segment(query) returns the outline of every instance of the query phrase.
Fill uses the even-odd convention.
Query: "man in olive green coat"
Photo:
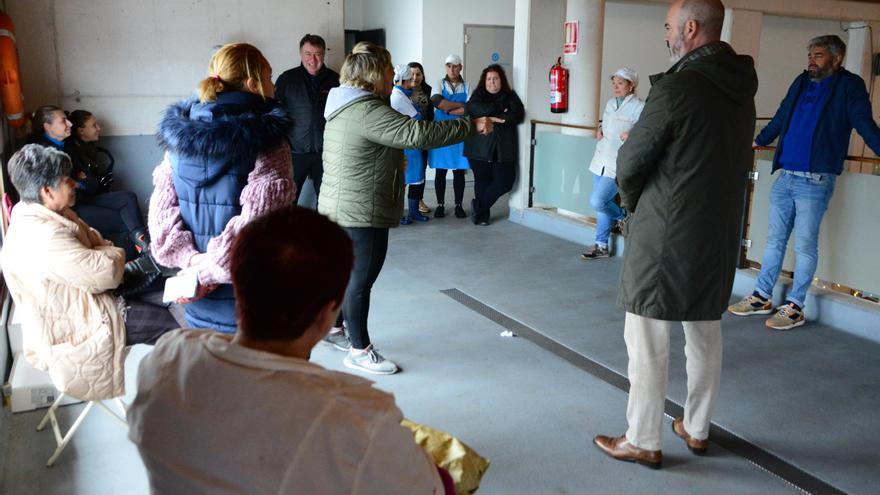
[[[658,469],[663,461],[660,446],[667,380],[669,333],[675,321],[683,324],[686,340],[688,394],[683,417],[673,421],[673,429],[697,455],[705,452],[714,400],[720,380],[721,358],[721,316],[729,303],[739,249],[745,186],[753,158],[751,145],[754,131],[757,78],[751,57],[738,55],[719,38],[725,9],[719,0],[678,0],[671,5],[666,20],[666,39],[675,63],[668,72],[651,77],[652,86],[643,113],[619,153],[617,178],[622,204],[633,213],[625,224],[626,244],[618,302],[626,309],[625,338],[629,359],[630,396],[627,411],[628,431],[620,437],[596,436],[594,443],[615,459],[633,461]]]

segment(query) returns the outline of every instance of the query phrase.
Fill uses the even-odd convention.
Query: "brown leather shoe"
[[[625,435],[617,437],[610,437],[602,435],[598,435],[593,439],[594,444],[602,451],[614,459],[642,464],[653,469],[659,469],[662,464],[662,454],[661,450],[651,451],[636,447],[629,443]]]
[[[701,456],[706,454],[708,447],[708,440],[699,440],[692,437],[688,434],[683,425],[683,418],[679,417],[672,422],[672,428],[675,434],[684,440],[687,446],[695,455],[699,455]]]

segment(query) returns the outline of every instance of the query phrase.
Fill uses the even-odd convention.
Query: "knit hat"
[[[630,81],[633,85],[634,88],[638,86],[638,76],[636,71],[630,68],[625,67],[617,70],[611,77],[618,77]]]

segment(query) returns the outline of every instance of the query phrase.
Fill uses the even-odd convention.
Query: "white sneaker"
[[[393,362],[386,359],[374,349],[372,343],[368,348],[359,351],[352,348],[343,360],[343,364],[349,368],[379,375],[390,375],[398,372],[400,368]]]

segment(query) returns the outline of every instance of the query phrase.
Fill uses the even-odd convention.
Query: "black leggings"
[[[457,169],[453,171],[453,184],[455,200],[455,205],[461,205],[463,201],[466,171],[465,169]],[[435,190],[437,198],[437,203],[441,205],[445,204],[446,179],[447,169],[435,169]]]
[[[344,228],[354,243],[354,264],[343,304],[343,313],[348,326],[348,335],[354,349],[362,350],[367,348],[371,343],[368,332],[368,318],[372,285],[373,286],[384,264],[388,246],[389,228],[367,228]]]
[[[408,191],[408,199],[417,200],[422,200],[424,196],[425,183],[423,182],[420,184],[410,184]]]
[[[138,253],[134,246],[134,235],[146,232],[137,197],[132,191],[113,191],[89,197],[77,197],[77,202],[73,209],[85,222],[115,244],[125,250],[127,261],[136,258]]]
[[[490,214],[490,209],[501,196],[510,192],[516,179],[517,167],[516,162],[488,162],[470,159],[469,161],[474,174],[475,214],[479,220],[489,220]]]

